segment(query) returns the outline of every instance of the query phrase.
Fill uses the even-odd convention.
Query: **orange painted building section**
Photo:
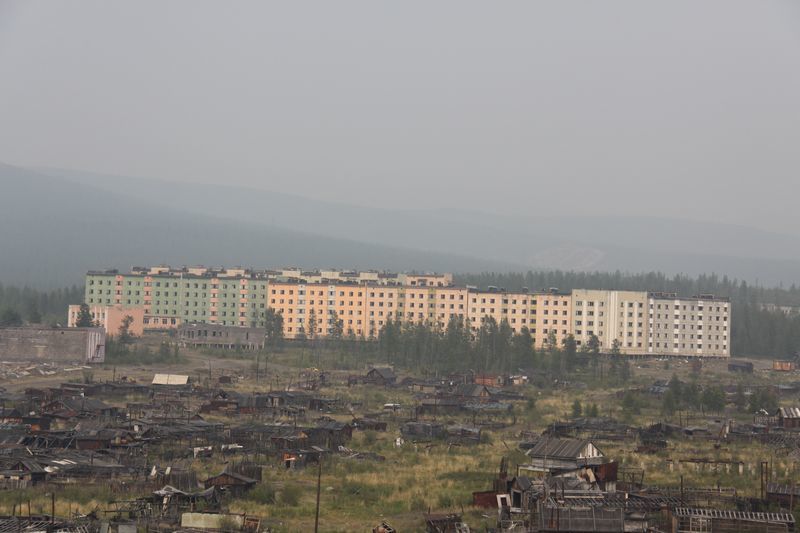
[[[284,336],[291,339],[300,336],[326,337],[333,329],[335,320],[341,321],[343,336],[376,337],[388,320],[409,324],[426,324],[444,330],[451,320],[463,320],[474,334],[490,316],[499,324],[505,320],[516,334],[528,328],[540,348],[548,338],[549,331],[553,330],[559,343],[569,334],[570,295],[550,294],[509,293],[501,291],[478,291],[464,287],[443,287],[422,283],[413,286],[399,285],[305,283],[298,281],[272,281],[269,285],[268,306],[283,315]],[[540,319],[536,314],[539,300],[544,314]]]
[[[144,331],[144,324],[145,314],[144,307],[128,307],[120,305],[107,306],[105,305],[93,305],[88,308],[93,318],[100,326],[104,328],[107,335],[114,336],[118,335],[123,320],[126,316],[130,316],[133,320],[129,326],[129,333],[134,336],[141,336]],[[70,305],[68,309],[68,327],[75,327],[80,309],[80,305]]]

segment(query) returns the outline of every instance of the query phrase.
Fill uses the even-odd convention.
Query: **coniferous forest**
[[[67,310],[69,305],[83,303],[84,287],[74,285],[70,287],[44,291],[26,287],[22,288],[0,284],[0,326],[9,326],[27,324],[67,325]]]

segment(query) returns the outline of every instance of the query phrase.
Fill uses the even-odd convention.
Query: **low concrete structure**
[[[54,361],[84,363],[102,363],[105,359],[105,346],[106,336],[104,328],[59,328],[37,327],[2,327],[0,331],[0,359],[16,361]]]
[[[178,334],[179,342],[186,346],[201,347],[221,349],[234,349],[257,350],[264,348],[265,338],[265,327],[248,327],[228,326],[205,323],[191,323],[178,326]]]
[[[181,515],[181,528],[198,529],[223,530],[227,527],[234,526],[239,529],[243,528],[245,521],[245,515],[212,513],[186,512]]]

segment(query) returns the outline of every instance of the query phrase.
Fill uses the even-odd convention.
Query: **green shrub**
[[[265,483],[261,483],[256,486],[246,494],[245,498],[254,502],[272,504],[276,503],[276,493],[271,484]]]
[[[427,511],[427,503],[424,497],[420,493],[416,493],[409,499],[409,511],[414,512]]]
[[[439,508],[444,509],[450,508],[454,506],[454,501],[451,495],[447,493],[441,493],[438,497],[437,502]]]
[[[287,484],[283,489],[280,494],[280,500],[282,504],[293,507],[298,506],[302,492],[301,488],[296,485],[291,484]]]
[[[364,444],[368,446],[374,445],[377,439],[376,432],[374,431],[369,430],[364,433]]]

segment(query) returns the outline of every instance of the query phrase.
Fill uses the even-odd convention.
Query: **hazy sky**
[[[744,223],[798,233],[800,219],[800,4],[795,0],[691,0],[574,2],[366,1],[207,2],[203,1],[89,1],[49,2],[0,0],[0,161],[21,165],[52,166],[187,181],[233,183],[327,199],[394,207],[469,207],[500,212],[537,214],[576,213],[653,214]]]

